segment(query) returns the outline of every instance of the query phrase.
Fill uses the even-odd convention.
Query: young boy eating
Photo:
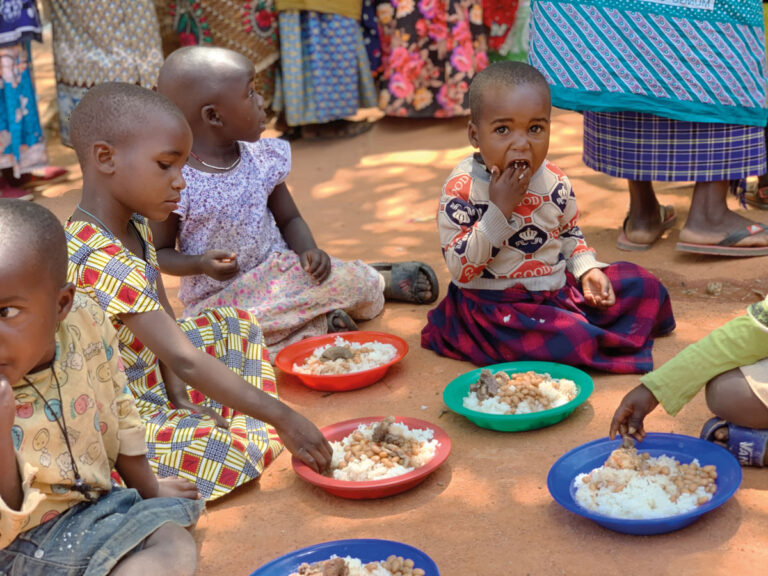
[[[66,282],[67,252],[64,231],[54,215],[42,206],[16,200],[0,199],[0,340],[0,564],[0,573],[57,575],[148,574],[155,573],[194,574],[197,546],[185,527],[194,526],[204,505],[193,484],[179,479],[157,480],[145,456],[144,427],[126,383],[115,332],[96,303],[75,293],[74,285]],[[112,487],[110,472],[115,468],[129,489]]]

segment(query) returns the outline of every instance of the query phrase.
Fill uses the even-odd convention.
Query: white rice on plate
[[[545,373],[530,372],[509,374],[502,372],[494,374],[484,368],[477,382],[470,386],[470,393],[462,399],[463,406],[470,410],[483,413],[512,415],[538,412],[562,406],[575,398],[578,392],[575,382],[564,378],[556,379]]]
[[[716,489],[715,481],[717,474],[714,466],[699,466],[698,459],[689,464],[682,464],[674,458],[666,455],[652,457],[646,453],[638,454],[635,448],[621,448],[614,451],[603,466],[594,469],[588,474],[580,474],[574,479],[575,492],[574,496],[577,503],[589,510],[609,517],[627,519],[648,519],[675,516],[694,510],[711,499]]]
[[[390,478],[405,474],[429,462],[434,456],[439,443],[434,437],[434,431],[430,429],[410,429],[404,424],[395,422],[391,416],[377,423],[359,425],[357,430],[338,441],[331,442],[333,453],[331,465],[333,479],[348,481],[369,481]],[[376,441],[373,440],[377,426],[387,426],[385,438]]]
[[[303,364],[294,363],[293,370],[298,373],[317,375],[338,375],[358,372],[378,367],[388,363],[397,357],[397,350],[393,345],[374,341],[362,343],[348,341],[338,335],[333,343],[316,348]],[[349,357],[342,357],[331,359],[327,359],[322,355],[332,348],[346,350]]]

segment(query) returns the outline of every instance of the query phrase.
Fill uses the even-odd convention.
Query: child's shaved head
[[[474,77],[470,86],[469,99],[471,115],[471,121],[477,122],[482,111],[482,100],[486,87],[493,85],[509,86],[532,85],[541,89],[550,99],[550,89],[545,77],[534,67],[522,62],[510,61],[505,61],[492,64]]]
[[[163,95],[136,85],[118,82],[109,82],[92,87],[80,101],[72,113],[70,120],[70,137],[80,163],[84,165],[88,157],[88,151],[95,142],[102,141],[115,145],[135,135],[145,134],[153,129],[151,120],[154,113],[160,112],[174,116],[184,121],[184,117],[176,105]]]
[[[57,288],[63,286],[66,281],[68,258],[66,237],[62,225],[53,213],[38,204],[26,201],[0,198],[0,260],[7,262],[16,261],[40,273],[47,274]]]
[[[178,49],[169,55],[161,69],[158,81],[158,91],[171,99],[180,107],[191,124],[199,118],[201,108],[206,105],[215,104],[223,93],[228,90],[227,80],[241,77],[244,71],[253,73],[254,65],[248,58],[237,52],[225,48],[202,46],[190,46]]]

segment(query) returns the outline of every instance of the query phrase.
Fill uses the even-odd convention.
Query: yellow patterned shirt
[[[16,412],[12,433],[23,484],[24,499],[20,511],[12,510],[0,498],[0,548],[5,548],[22,532],[33,528],[85,500],[84,495],[70,489],[75,481],[70,454],[58,423],[66,422],[66,429],[75,462],[83,481],[95,488],[94,496],[111,490],[110,473],[119,454],[133,456],[146,454],[145,431],[132,396],[127,386],[115,331],[98,305],[85,296],[76,294],[71,312],[60,324],[56,334],[57,353],[52,368],[43,370],[26,376],[32,385],[23,380],[13,384]],[[57,379],[60,386],[61,402],[57,388]]]

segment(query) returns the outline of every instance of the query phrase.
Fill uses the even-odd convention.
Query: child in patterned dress
[[[231,50],[207,47],[185,47],[171,54],[162,68],[157,89],[181,107],[193,131],[194,141],[190,159],[182,172],[187,183],[177,210],[165,221],[152,225],[162,271],[182,276],[179,295],[187,314],[195,314],[206,307],[231,305],[246,309],[257,317],[272,353],[293,341],[328,332],[356,329],[355,320],[371,319],[381,312],[385,299],[430,303],[438,297],[438,281],[431,267],[419,262],[368,265],[360,261],[342,262],[318,248],[285,183],[291,164],[290,145],[279,139],[260,139],[266,118],[262,100],[254,85],[254,67],[250,60]]]
[[[317,427],[277,399],[273,372],[257,321],[249,312],[234,308],[205,309],[197,316],[177,323],[163,287],[151,234],[145,218],[163,220],[176,207],[185,184],[181,172],[191,147],[192,137],[188,124],[176,106],[163,96],[135,85],[108,83],[90,89],[71,116],[71,137],[83,170],[83,198],[66,226],[70,258],[69,277],[81,291],[95,299],[116,327],[130,387],[147,428],[150,462],[160,476],[179,476],[194,481],[204,498],[215,499],[260,474],[281,450],[280,439],[294,455],[319,472],[330,462],[331,448]]]
[[[480,152],[463,160],[454,170],[444,186],[438,211],[438,225],[444,257],[453,278],[447,296],[428,316],[428,322],[422,333],[422,345],[443,355],[484,365],[515,360],[547,360],[623,373],[646,372],[652,368],[652,338],[672,331],[675,325],[667,291],[653,275],[632,263],[620,262],[610,266],[597,261],[577,224],[578,210],[569,179],[546,158],[549,144],[551,103],[547,82],[535,68],[520,62],[503,62],[494,64],[476,76],[470,90],[471,119],[468,128],[469,140]]]
[[[67,258],[65,234],[57,218],[44,207],[16,200],[0,199],[0,358],[0,568],[1,574],[23,574],[27,576],[100,576],[106,574],[162,574],[193,575],[196,563],[196,542],[185,528],[194,526],[204,505],[193,483],[176,478],[158,480],[147,462],[143,423],[129,390],[117,347],[117,334],[98,305],[66,282]],[[111,469],[118,470],[128,488],[112,487]]]

